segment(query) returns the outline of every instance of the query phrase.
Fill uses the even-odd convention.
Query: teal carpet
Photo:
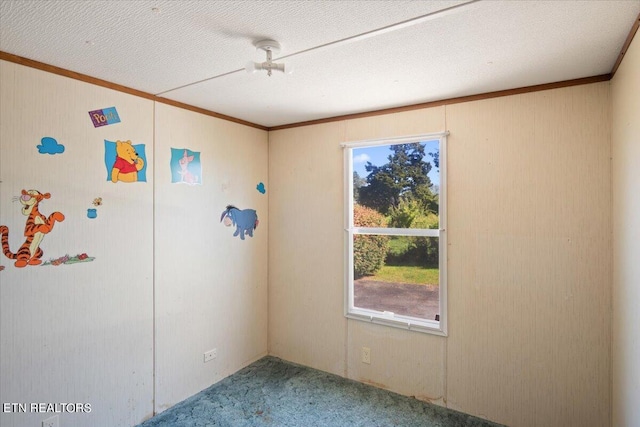
[[[423,402],[317,370],[286,362],[274,357],[266,357],[143,423],[138,427],[195,427],[216,426],[243,427],[248,426],[297,427],[316,427],[363,426],[369,427],[414,426],[436,427],[463,426],[483,427],[499,425],[461,413]]]

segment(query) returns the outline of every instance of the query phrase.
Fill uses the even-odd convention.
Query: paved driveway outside
[[[432,285],[421,285],[398,283],[393,283],[370,280],[365,277],[354,281],[354,302],[356,307],[378,310],[379,311],[390,311],[398,314],[427,319],[435,320],[435,315],[439,313],[439,287]]]

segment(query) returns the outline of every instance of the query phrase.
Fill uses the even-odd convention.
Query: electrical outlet
[[[362,347],[361,355],[362,357],[362,362],[367,364],[371,364],[371,352],[370,348],[366,347]]]
[[[59,427],[59,419],[58,415],[55,415],[42,421],[42,427]]]
[[[205,363],[210,361],[216,358],[217,356],[217,349],[214,348],[214,349],[204,353],[204,361]]]

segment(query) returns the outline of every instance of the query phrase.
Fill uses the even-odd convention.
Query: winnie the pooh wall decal
[[[222,213],[220,221],[226,226],[228,227],[232,225],[236,226],[236,230],[233,235],[234,237],[239,235],[242,241],[245,239],[245,232],[251,237],[253,237],[253,232],[257,227],[259,223],[256,211],[252,209],[247,209],[241,210],[232,205],[228,205]]]
[[[24,233],[26,239],[16,253],[11,252],[9,247],[8,236],[9,230],[7,226],[1,225],[0,230],[2,249],[5,256],[10,259],[16,260],[14,264],[17,268],[22,268],[28,265],[38,265],[42,263],[41,259],[43,252],[40,245],[45,235],[51,232],[56,222],[61,222],[66,218],[61,212],[54,212],[47,217],[40,213],[39,208],[40,202],[51,197],[50,193],[41,193],[36,190],[22,190],[21,195],[13,198],[13,201],[19,201],[22,205],[22,214],[27,217]]]
[[[123,141],[119,140],[114,142],[105,140],[105,163],[108,175],[106,178],[114,183],[121,182],[125,182],[129,183],[146,181],[146,158],[144,144],[138,144],[134,145],[130,140]]]

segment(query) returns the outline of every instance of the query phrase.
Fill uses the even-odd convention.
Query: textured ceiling
[[[640,10],[640,0],[614,1],[276,1],[72,1],[25,1],[1,0],[0,5],[0,50],[268,127],[348,114],[610,73]],[[253,43],[268,38],[281,42],[282,51],[273,57],[294,67],[294,74],[247,74],[243,69],[247,60],[264,61],[264,52],[255,50]]]

